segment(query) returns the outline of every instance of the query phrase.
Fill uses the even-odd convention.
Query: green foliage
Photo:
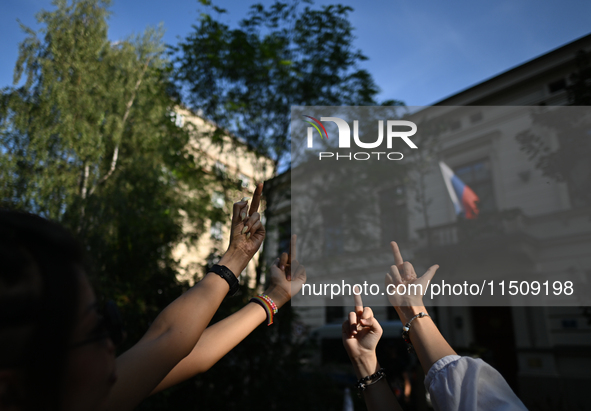
[[[189,131],[175,125],[171,116],[176,105],[173,86],[167,79],[170,75],[170,66],[164,58],[161,29],[148,29],[141,35],[111,44],[107,37],[108,0],[77,0],[72,2],[54,1],[55,10],[40,12],[37,17],[43,28],[37,33],[25,27],[28,36],[21,44],[15,72],[15,84],[25,75],[24,86],[3,89],[0,104],[0,206],[30,211],[61,222],[78,235],[89,251],[98,293],[121,302],[128,322],[129,341],[137,341],[160,310],[183,291],[184,285],[176,282],[176,264],[171,255],[172,248],[185,238],[198,235],[211,210],[209,198],[201,188],[210,183],[188,150]]]
[[[347,17],[352,8],[340,5],[323,6],[320,10],[306,6],[302,11],[297,0],[290,3],[277,2],[267,8],[259,4],[252,6],[249,15],[240,22],[239,28],[233,29],[208,14],[202,14],[191,34],[174,49],[175,55],[176,77],[191,106],[199,109],[219,126],[229,130],[244,139],[255,148],[277,161],[284,160],[290,149],[289,125],[291,105],[329,106],[338,105],[374,105],[378,89],[368,71],[359,68],[359,62],[366,60],[365,56],[353,47],[353,28]],[[209,1],[202,4],[210,5]]]
[[[177,73],[165,58],[160,29],[148,29],[138,36],[111,44],[107,37],[110,0],[54,0],[52,11],[41,11],[37,17],[43,28],[38,32],[22,26],[28,35],[20,46],[13,87],[4,88],[0,97],[0,207],[27,210],[61,222],[79,236],[89,252],[97,294],[118,301],[126,321],[129,345],[137,341],[157,314],[188,286],[176,281],[177,265],[171,252],[178,243],[194,239],[202,232],[205,220],[223,220],[223,211],[212,208],[209,194],[218,179],[203,172],[198,158],[189,149],[189,126],[179,127],[173,120],[180,93],[169,79],[173,76],[183,86],[192,105],[202,111],[220,127],[212,137],[223,141],[224,127],[244,138],[255,149],[281,159],[289,148],[289,109],[291,104],[327,105],[350,104],[373,104],[377,89],[368,73],[356,66],[365,57],[350,46],[353,39],[347,6],[332,6],[316,10],[277,3],[268,10],[256,5],[239,30],[232,30],[204,14],[191,35],[177,47]],[[208,373],[147,401],[142,409],[197,409],[259,409],[262,405],[272,409],[336,409],[342,407],[342,395],[328,379],[303,372],[301,361],[305,346],[292,340],[293,313],[286,306],[276,319],[277,325],[258,329]],[[244,296],[225,303],[216,316],[217,321],[244,306],[253,290],[243,289]],[[223,190],[237,189],[236,182],[223,180]]]

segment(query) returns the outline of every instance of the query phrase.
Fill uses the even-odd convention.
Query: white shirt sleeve
[[[528,411],[524,405],[515,394],[501,375],[492,367],[480,359],[450,355],[438,360],[430,369],[425,379],[425,386],[429,393],[435,410],[440,411],[507,411],[511,410]]]

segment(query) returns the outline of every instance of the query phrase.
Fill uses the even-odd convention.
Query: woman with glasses
[[[107,304],[104,317],[99,314],[96,297],[86,275],[84,254],[79,244],[59,225],[30,214],[0,210],[0,410],[131,410],[152,393],[181,381],[212,366],[270,315],[263,303],[250,303],[238,312],[213,326],[206,328],[225,296],[235,289],[238,276],[261,246],[265,233],[258,210],[263,184],[257,187],[249,208],[247,201],[236,202],[233,206],[229,247],[219,263],[198,283],[163,310],[139,342],[115,360],[115,344],[122,339],[121,322],[113,306]],[[265,295],[278,308],[291,298],[291,289],[298,290],[305,281],[305,270],[286,254],[273,265],[271,284]]]

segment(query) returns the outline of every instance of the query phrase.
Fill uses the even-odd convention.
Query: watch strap
[[[225,266],[216,264],[216,265],[212,266],[209,271],[214,273],[218,275],[225,280],[228,284],[230,288],[228,294],[230,296],[234,296],[239,288],[239,281],[231,270]]]

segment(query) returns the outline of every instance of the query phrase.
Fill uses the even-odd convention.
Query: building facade
[[[521,130],[535,128],[533,113],[535,106],[562,106],[568,104],[567,88],[571,74],[577,70],[575,57],[579,51],[591,52],[591,34],[444,99],[411,115],[418,124],[430,116],[446,116],[447,129],[439,134],[431,166],[424,171],[421,188],[396,182],[386,183],[383,190],[371,196],[381,243],[396,239],[402,246],[403,256],[416,263],[417,273],[428,265],[437,263],[450,272],[473,272],[490,279],[501,272],[531,279],[548,278],[555,274],[568,275],[584,284],[591,273],[591,203],[582,191],[591,172],[584,157],[573,156],[574,168],[584,178],[558,179],[548,175],[524,148]],[[470,306],[442,305],[431,309],[444,336],[459,353],[480,356],[497,368],[529,407],[541,409],[586,409],[585,388],[591,380],[591,320],[585,307],[560,305],[534,306],[516,303],[499,306]],[[332,258],[335,273],[326,272],[325,277],[362,269],[378,272],[393,263],[387,247],[373,254],[372,261],[359,264],[360,254],[348,249],[346,241],[334,241],[340,235],[346,238],[348,227],[335,215],[319,213],[318,224],[325,228],[314,240],[321,258]],[[290,235],[290,184],[296,169],[275,178],[268,183],[270,202],[275,208],[269,213],[267,257],[270,261]],[[480,216],[474,222],[458,219],[437,165],[442,160],[479,195]],[[297,307],[301,318],[309,329],[328,336],[334,325],[343,321],[352,304],[343,300],[343,306]],[[553,151],[567,143],[558,134],[542,134],[542,140]],[[385,305],[374,308],[377,319],[385,323],[396,320],[395,313]],[[386,210],[395,217],[380,222],[379,210]],[[337,350],[340,333],[336,332],[329,350]],[[310,258],[313,269],[320,258]]]
[[[257,184],[272,178],[274,171],[274,163],[271,159],[256,152],[243,142],[227,133],[220,136],[213,134],[215,127],[199,116],[186,109],[178,109],[175,117],[181,126],[187,126],[191,130],[190,152],[198,159],[201,167],[206,173],[216,175],[228,184],[214,184],[208,189],[211,199],[211,206],[227,217],[226,221],[213,222],[207,221],[202,235],[194,240],[179,244],[172,254],[180,263],[179,272],[179,280],[192,284],[205,274],[206,267],[216,262],[225,251],[229,242],[229,224],[233,203],[245,197],[251,198]],[[258,258],[258,253],[251,261],[242,274],[242,281],[255,282],[256,278]],[[185,232],[194,231],[187,219],[185,223]],[[260,211],[264,217],[264,203]]]

